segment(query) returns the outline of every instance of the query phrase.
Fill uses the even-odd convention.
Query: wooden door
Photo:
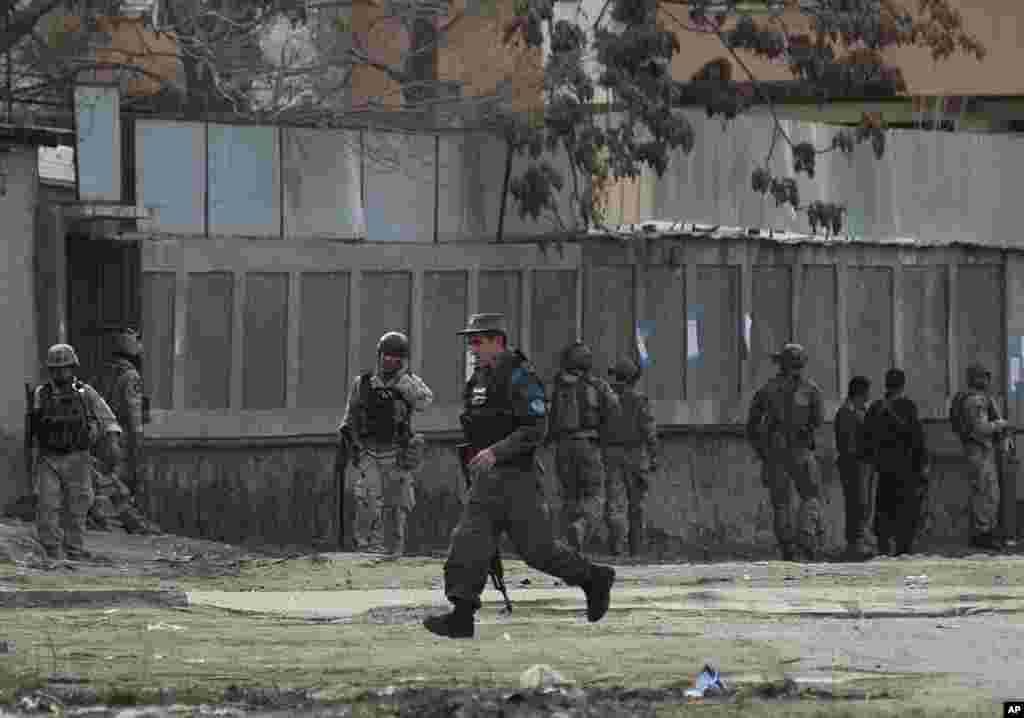
[[[111,351],[111,328],[128,325],[141,331],[141,258],[140,243],[69,235],[67,241],[68,339],[78,354],[81,365],[79,377],[94,385]]]

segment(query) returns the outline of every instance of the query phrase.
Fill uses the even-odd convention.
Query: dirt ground
[[[27,524],[5,518],[0,521],[0,705],[0,714],[39,711],[58,704],[70,715],[168,715],[663,716],[701,711],[701,715],[904,715],[912,706],[922,715],[996,715],[998,701],[1024,698],[1024,560],[1018,556],[917,556],[866,562],[802,565],[778,562],[617,566],[619,579],[608,618],[592,627],[580,618],[582,595],[516,561],[506,561],[507,580],[515,606],[512,616],[501,616],[498,595],[488,586],[474,642],[434,640],[418,626],[421,618],[445,605],[440,590],[441,560],[415,557],[394,562],[356,554],[308,555],[281,547],[246,548],[170,535],[148,536],[90,532],[86,546],[100,557],[92,562],[47,563]],[[97,615],[118,611],[149,628],[172,625],[181,633],[166,636],[168,657],[127,697],[104,689],[76,691],[39,673],[30,681],[5,654],[4,642],[17,636],[18,656],[49,624],[81,639],[81,647],[68,646],[51,668],[79,672],[88,685],[100,672],[107,633],[127,624],[98,622]],[[726,695],[705,698],[698,707],[685,694],[705,661],[720,669],[728,687]],[[517,685],[523,668],[544,662],[569,676],[570,684],[525,691]],[[207,668],[198,668],[186,654],[201,644],[209,636]],[[186,675],[193,690],[206,673],[209,685],[194,696],[180,687]],[[264,648],[270,656],[262,668],[243,665]],[[217,646],[236,640],[235,653],[217,653]],[[123,657],[126,666],[139,663],[129,650]],[[116,661],[106,664],[111,675],[122,669]]]

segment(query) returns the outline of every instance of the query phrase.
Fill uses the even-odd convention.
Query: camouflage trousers
[[[591,540],[605,541],[605,471],[601,448],[596,441],[582,438],[564,438],[557,441],[555,453],[556,469],[561,488],[563,505],[563,516],[570,546],[578,551],[584,549]]]
[[[364,450],[358,467],[350,465],[348,472],[355,506],[352,530],[353,548],[358,550],[386,551],[398,556],[405,552],[408,517],[415,506],[415,487],[412,473],[398,465],[397,451],[375,454]]]
[[[762,480],[770,492],[774,515],[774,529],[785,560],[792,560],[796,555],[796,549],[801,549],[805,557],[811,560],[822,560],[824,549],[824,528],[820,493],[821,486],[818,462],[812,450],[799,448],[773,448],[768,451],[762,469]],[[794,518],[792,506],[794,490],[799,498],[799,507]]]
[[[969,466],[969,484],[970,494],[969,498],[970,530],[972,538],[995,534],[999,528],[1000,489],[995,450],[973,442],[965,446],[965,453]]]
[[[62,558],[66,550],[79,551],[84,550],[84,536],[87,514],[93,502],[93,491],[90,454],[85,450],[60,455],[44,453],[39,457],[35,468],[34,487],[38,498],[36,524],[38,539],[51,557]]]
[[[605,503],[610,549],[613,555],[624,555],[627,551],[634,557],[642,552],[646,543],[646,520],[645,503],[649,487],[649,459],[644,447],[608,446],[603,449],[606,473],[605,490]]]

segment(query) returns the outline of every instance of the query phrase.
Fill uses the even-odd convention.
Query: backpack
[[[961,391],[956,394],[951,403],[949,413],[949,419],[952,430],[956,435],[962,439],[967,437],[970,433],[970,427],[964,412],[964,404],[969,395],[967,392]]]

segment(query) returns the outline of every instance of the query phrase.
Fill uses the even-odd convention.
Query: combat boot
[[[439,636],[451,638],[473,638],[475,631],[475,623],[474,619],[475,609],[466,601],[457,601],[454,605],[454,609],[449,613],[443,615],[427,617],[422,624],[431,632]]]
[[[610,591],[616,577],[616,573],[612,567],[595,565],[592,570],[592,576],[589,582],[581,586],[586,596],[587,604],[587,617],[590,622],[600,621],[606,613],[610,604]]]

